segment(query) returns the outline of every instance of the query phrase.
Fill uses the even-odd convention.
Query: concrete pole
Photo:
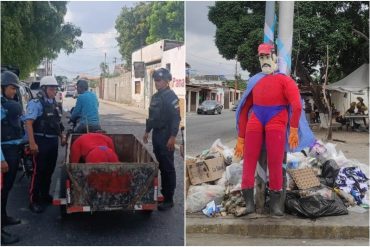
[[[268,1],[266,2],[265,15],[264,34],[264,38],[263,42],[273,44],[274,42],[274,34],[276,21],[275,8],[275,1]]]
[[[279,4],[279,30],[277,43],[278,51],[278,63],[279,71],[287,75],[290,75],[291,69],[291,58],[292,46],[293,28],[294,6],[294,1],[280,1]]]

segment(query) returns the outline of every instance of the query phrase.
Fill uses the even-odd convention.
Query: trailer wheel
[[[66,198],[66,182],[68,178],[67,170],[65,165],[64,164],[61,168],[60,179],[60,198]],[[60,205],[60,215],[63,219],[66,218],[67,215],[68,217],[66,205]]]
[[[153,212],[153,210],[143,210],[139,212],[146,218],[150,218]]]

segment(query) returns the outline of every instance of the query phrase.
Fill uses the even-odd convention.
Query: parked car
[[[240,100],[236,100],[234,103],[234,104],[231,110],[233,111],[237,111],[236,110],[240,102]]]
[[[198,114],[221,114],[222,108],[223,110],[223,105],[219,104],[217,101],[213,100],[207,100],[203,102],[202,103],[198,108],[197,111]]]
[[[76,98],[77,96],[77,90],[75,85],[68,85],[66,88],[66,89],[65,97],[71,97]]]

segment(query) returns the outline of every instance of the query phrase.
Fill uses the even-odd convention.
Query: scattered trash
[[[321,174],[325,181],[324,180],[325,185],[329,186],[330,187],[334,187],[335,180],[339,172],[340,168],[335,161],[336,160],[327,160],[323,165]]]
[[[217,152],[221,153],[224,159],[225,165],[229,165],[232,164],[233,158],[233,149],[228,148],[228,147],[223,145],[220,140],[221,139],[217,139],[212,145],[210,149],[210,152]]]
[[[348,210],[349,211],[357,213],[364,213],[368,211],[369,210],[367,210],[364,208],[360,206],[356,205],[357,206],[349,207]]]
[[[216,214],[221,212],[220,210],[220,206],[216,206],[216,205],[215,201],[211,201],[211,203],[210,201],[202,211],[206,216],[211,217],[215,216]]]
[[[365,194],[368,190],[368,185],[367,183],[368,179],[364,173],[357,167],[346,167],[340,169],[335,181],[335,185],[342,190],[347,193],[351,194],[355,199],[358,205],[362,204],[362,199],[365,195]]]
[[[189,212],[198,212],[202,210],[202,209],[206,207],[207,203],[214,200],[217,203],[221,203],[222,200],[225,193],[225,186],[215,185],[204,184],[206,183],[199,185],[190,186],[186,202],[186,210]]]
[[[318,186],[320,185],[320,182],[318,178],[316,177],[312,168],[306,168],[304,169],[294,169],[288,170],[289,175],[290,174],[294,181],[297,185],[299,189],[306,189]]]
[[[287,171],[284,181],[286,188],[285,211],[291,214],[311,218],[315,218],[323,216],[341,215],[348,214],[348,211],[359,213],[367,212],[369,208],[369,201],[368,178],[364,175],[369,173],[369,166],[353,159],[347,159],[341,150],[336,150],[336,144],[323,142],[319,139],[311,148],[307,148],[301,152],[287,153],[287,158],[284,167]],[[246,205],[241,193],[241,185],[243,166],[243,160],[233,158],[233,149],[222,144],[221,140],[217,139],[209,149],[205,150],[196,157],[187,156],[186,164],[188,185],[186,207],[187,212],[201,212],[209,217],[232,215],[238,217],[246,215]],[[258,181],[255,189],[256,211],[258,206],[259,194],[256,194],[256,187],[260,191],[266,191],[260,213],[265,213],[269,203],[268,194],[268,171],[258,164],[256,171],[264,187],[260,189]]]
[[[210,156],[206,157],[207,159],[186,159],[186,165],[189,178],[192,185],[195,185],[207,182],[214,181],[222,177],[223,173],[225,170],[223,159],[220,154],[216,154],[210,158]]]
[[[285,204],[285,210],[293,214],[309,218],[316,218],[324,216],[328,216],[343,215],[348,214],[348,210],[341,200],[337,196],[334,200],[326,199],[320,195],[316,195],[304,197],[300,197],[299,193],[287,192]]]

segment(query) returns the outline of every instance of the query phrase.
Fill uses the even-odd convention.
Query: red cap
[[[268,43],[263,43],[259,45],[258,48],[258,55],[263,54],[271,54],[274,50],[274,46]]]

